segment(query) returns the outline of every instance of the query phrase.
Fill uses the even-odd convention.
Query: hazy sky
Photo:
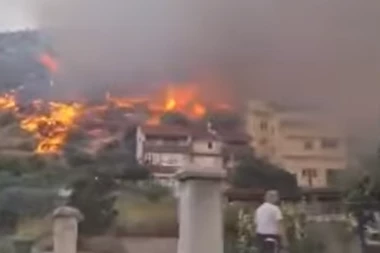
[[[35,19],[41,26],[49,28],[64,67],[63,74],[73,81],[75,87],[83,87],[91,90],[96,85],[121,84],[126,90],[137,85],[139,79],[159,81],[176,78],[185,80],[200,76],[207,76],[227,83],[229,89],[247,97],[268,98],[289,103],[300,103],[320,106],[326,111],[345,118],[350,125],[361,128],[364,132],[378,125],[380,112],[380,28],[380,1],[376,0],[234,0],[68,0],[37,0],[47,3],[27,12],[35,0],[0,0],[0,27],[12,27],[33,21],[30,13],[34,13]]]
[[[33,27],[35,24],[35,19],[32,12],[33,4],[33,0],[0,0],[0,31],[13,30],[17,30],[22,29],[26,27]]]

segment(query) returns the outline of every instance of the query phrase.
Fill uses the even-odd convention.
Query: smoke
[[[215,92],[223,88],[236,93],[242,98],[253,97],[268,99],[286,103],[310,105],[330,113],[349,123],[351,128],[361,131],[377,126],[380,88],[379,82],[380,34],[377,25],[380,21],[380,1],[334,0],[260,0],[250,1],[210,0],[206,1],[156,0],[139,1],[135,0],[54,0],[41,4],[37,14],[39,25],[48,31],[64,65],[63,77],[66,89],[72,88],[86,90],[107,89],[111,88],[131,91],[166,81],[211,80],[219,85]]]

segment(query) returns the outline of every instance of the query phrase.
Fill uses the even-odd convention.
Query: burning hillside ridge
[[[185,116],[190,120],[198,120],[204,117],[208,111],[215,110],[229,110],[231,107],[223,103],[207,103],[200,92],[196,85],[169,85],[162,91],[153,96],[141,97],[122,97],[107,93],[102,101],[97,103],[81,101],[67,102],[35,100],[31,103],[25,105],[18,101],[16,92],[7,93],[0,96],[0,111],[13,113],[18,121],[21,129],[33,135],[37,142],[34,152],[40,154],[57,154],[61,153],[68,140],[70,133],[75,130],[85,129],[85,132],[93,137],[101,136],[104,131],[111,132],[117,128],[123,128],[123,122],[132,121],[131,116],[137,124],[143,123],[148,124],[160,124],[161,117],[169,112],[179,113]]]

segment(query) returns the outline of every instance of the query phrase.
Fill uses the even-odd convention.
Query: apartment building
[[[347,167],[346,141],[345,136],[341,129],[332,122],[327,120],[312,112],[308,112],[285,109],[273,104],[267,102],[254,100],[249,102],[247,107],[246,124],[246,130],[253,137],[251,144],[258,156],[285,169],[294,175],[297,179],[298,184],[302,187],[321,188],[327,187],[332,185],[340,171]]]

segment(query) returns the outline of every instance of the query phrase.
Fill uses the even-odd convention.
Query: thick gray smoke
[[[380,1],[334,0],[257,0],[253,1],[237,0],[191,0],[145,0],[56,0],[46,2],[39,10],[39,24],[51,32],[56,48],[64,63],[66,80],[72,80],[70,87],[90,89],[114,85],[126,90],[168,80],[211,79],[219,82],[229,89],[247,97],[269,98],[282,102],[315,106],[347,120],[353,127],[362,130],[377,125],[379,109],[380,79],[380,33],[378,27],[380,20]]]

